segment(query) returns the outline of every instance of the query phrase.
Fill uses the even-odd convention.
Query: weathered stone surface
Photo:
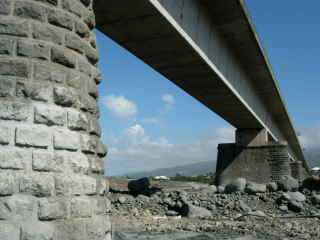
[[[96,151],[99,157],[104,157],[106,156],[108,151],[106,145],[99,139],[97,139],[97,147]]]
[[[75,29],[77,34],[81,37],[85,38],[89,38],[90,34],[90,30],[88,26],[81,21],[76,21],[75,24]]]
[[[29,32],[27,21],[25,20],[20,19],[16,18],[2,18],[0,22],[0,34],[12,35],[14,36],[27,37]]]
[[[25,18],[32,19],[40,21],[44,21],[46,20],[47,10],[43,6],[33,2],[29,2],[19,1],[20,2],[16,2],[14,12],[15,15],[21,17],[21,18]]]
[[[0,169],[5,169],[20,170],[24,169],[29,165],[30,167],[32,156],[30,151],[22,149],[16,149],[8,148],[6,149],[2,149],[0,152]]]
[[[50,49],[49,46],[40,42],[32,42],[29,40],[20,40],[19,42],[18,40],[17,51],[17,55],[22,56],[41,59],[45,60],[49,60],[50,53]]]
[[[75,198],[74,197],[71,201],[71,216],[74,217],[88,217],[92,216],[93,212],[93,208],[92,203],[89,198],[79,197]]]
[[[27,223],[29,224],[24,224],[21,229],[21,240],[53,240],[54,234],[54,228],[51,223],[43,222],[37,222],[37,224]]]
[[[0,172],[0,196],[6,196],[11,195],[14,193],[16,186],[16,184],[15,179],[13,175],[7,172]]]
[[[0,55],[11,55],[13,53],[13,49],[14,41],[10,39],[6,39],[2,38],[4,39],[0,39]],[[1,1],[0,3],[0,12],[1,10]]]
[[[88,176],[82,176],[81,178],[83,194],[90,195],[95,195],[97,192],[97,182],[96,178]]]
[[[101,136],[101,129],[100,125],[98,121],[95,117],[90,117],[89,124],[89,133],[92,134],[99,136]]]
[[[19,60],[7,59],[0,59],[0,75],[7,76],[15,76],[19,77],[28,78],[30,72],[30,68],[28,63],[24,61]]]
[[[68,207],[67,200],[63,198],[52,198],[50,199],[41,199],[39,202],[39,219],[48,221],[49,220],[54,220],[59,219],[66,218],[68,214]]]
[[[85,48],[87,44],[87,43],[83,41],[80,37],[72,33],[68,34],[67,33],[65,43],[66,47],[67,47],[80,53],[83,53]]]
[[[33,83],[23,82],[19,82],[17,85],[17,96],[21,97],[30,98],[33,100],[39,101],[46,102],[50,99],[52,95],[51,92],[52,91],[50,86],[46,84]]]
[[[0,3],[0,14],[9,14],[10,12],[10,0],[1,0]]]
[[[78,101],[78,97],[74,89],[62,87],[55,87],[54,90],[54,102],[58,105],[66,107],[70,107],[74,105]]]
[[[0,145],[8,145],[13,138],[13,132],[12,128],[11,128],[7,126],[0,126]],[[0,151],[0,155],[1,157],[1,153]]]
[[[62,4],[63,8],[76,15],[81,18],[87,15],[89,12],[81,2],[77,0],[62,0]]]
[[[88,119],[86,115],[79,111],[74,109],[70,109],[68,112],[68,127],[73,130],[86,130],[88,127]]]
[[[97,98],[99,96],[96,84],[94,80],[90,79],[88,79],[87,82],[88,94],[95,98]]]
[[[88,153],[94,153],[96,149],[97,145],[97,141],[95,137],[86,134],[82,134],[81,137],[81,148],[83,152]]]
[[[3,198],[2,202],[6,209],[8,214],[9,214],[9,218],[18,218],[22,220],[28,220],[32,218],[37,218],[38,203],[37,202],[36,198],[32,196],[22,195],[12,195],[12,196],[4,198]]]
[[[34,109],[34,119],[35,123],[39,123],[48,125],[49,126],[56,125],[61,126],[65,124],[66,122],[66,113],[63,109],[63,108],[53,106],[43,105],[36,105]]]
[[[76,151],[80,146],[80,137],[78,133],[73,131],[65,130],[59,129],[61,130],[57,130],[54,134],[54,148],[59,150],[63,149],[67,150]]]
[[[55,9],[55,10],[50,11],[48,15],[48,19],[49,23],[50,23],[57,26],[62,27],[67,29],[72,30],[73,26],[73,19],[69,16],[71,15],[64,13],[66,12],[60,11],[59,11]]]
[[[110,220],[108,216],[94,216],[91,221],[87,222],[87,227],[88,235],[89,239],[103,239],[108,240],[112,239],[110,237],[111,227]]]
[[[52,61],[60,64],[67,67],[74,68],[76,64],[76,58],[75,54],[71,51],[63,48],[54,46],[55,47],[52,47],[51,57]]]
[[[54,191],[54,179],[52,176],[45,174],[35,174],[31,175],[28,175],[20,177],[19,182],[19,188],[20,192],[24,193],[28,193],[34,196],[39,197],[49,197],[53,195]]]
[[[35,22],[32,26],[33,30],[33,38],[41,40],[55,43],[60,45],[63,43],[63,39],[64,33],[60,30],[57,28],[52,27],[48,25],[36,23]]]
[[[35,63],[34,78],[37,80],[47,81],[59,83],[64,83],[66,80],[68,75],[67,71],[60,67],[54,66],[49,64],[45,64],[37,63],[36,65]]]
[[[204,208],[192,205],[191,203],[184,203],[184,205],[181,211],[181,214],[182,212],[183,216],[187,216],[189,218],[202,218],[211,217],[212,215],[210,211]]]
[[[53,158],[53,154],[49,152],[45,151],[35,151],[33,152],[32,163],[32,169],[36,171],[52,171],[54,168],[53,164],[54,164]]]
[[[93,173],[98,173],[102,174],[104,171],[104,161],[100,158],[99,158],[92,156],[93,157],[89,157],[90,164],[90,168]]]
[[[0,239],[3,240],[20,240],[20,230],[19,226],[17,226],[13,224],[4,222],[0,222]]]
[[[84,111],[89,112],[93,114],[97,114],[98,113],[97,104],[95,99],[89,95],[85,94],[81,94],[83,95],[80,95],[80,108]]]
[[[55,181],[56,193],[58,196],[61,195],[65,196],[76,195],[81,195],[83,192],[83,188],[82,184],[81,179],[79,176],[63,175],[59,175],[55,177]]]
[[[21,103],[15,102],[9,102],[2,101],[0,105],[0,119],[9,120],[15,120],[20,121],[27,120],[29,111],[29,107],[28,104]]]
[[[0,76],[0,97],[13,97],[15,94],[15,78],[7,76],[8,77],[4,77]]]
[[[47,148],[49,146],[50,142],[50,135],[47,128],[46,127],[38,126],[32,126],[34,125],[29,126],[25,125],[27,126],[21,126],[16,129],[16,145],[20,146],[33,147]]]

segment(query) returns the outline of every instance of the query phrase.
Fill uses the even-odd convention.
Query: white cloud
[[[310,148],[320,147],[320,124],[303,130],[299,137],[299,139],[303,147],[307,149]]]
[[[120,118],[127,118],[136,115],[137,111],[137,105],[133,102],[127,99],[123,96],[119,96],[109,95],[111,96],[106,96],[102,98],[102,101],[105,106],[116,116]]]
[[[106,165],[107,174],[124,174],[129,172],[145,170],[149,170],[166,167],[172,167],[187,164],[205,161],[216,161],[217,153],[217,146],[219,143],[234,142],[234,128],[219,128],[212,132],[209,136],[205,137],[203,136],[188,143],[180,144],[171,143],[166,137],[155,138],[148,135],[142,125],[137,124],[124,130],[122,135],[115,141],[109,142],[109,146],[112,146],[109,151],[107,167]]]
[[[169,94],[166,94],[162,96],[162,100],[166,105],[171,106],[175,104],[175,99],[173,95]]]

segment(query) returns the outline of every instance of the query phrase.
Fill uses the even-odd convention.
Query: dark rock
[[[308,189],[312,191],[314,190],[315,191],[320,191],[320,178],[313,176],[315,177],[311,177],[304,180],[302,184],[302,188],[304,188]]]
[[[184,203],[184,205],[182,209],[181,210],[181,214],[189,218],[202,218],[211,217],[212,215],[210,211],[204,208],[195,206],[190,203]]]
[[[148,194],[150,189],[150,182],[148,178],[141,178],[141,179],[129,181],[128,186],[129,192],[135,195],[144,194]]]
[[[290,200],[288,204],[289,211],[290,210],[296,212],[301,212],[304,208],[303,204],[300,202],[295,201],[291,200]]]
[[[270,192],[276,192],[278,190],[278,186],[276,182],[271,182],[267,184],[267,190]]]

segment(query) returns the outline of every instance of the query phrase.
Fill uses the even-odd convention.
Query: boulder
[[[317,194],[313,193],[311,199],[312,203],[315,204],[320,204],[320,194]]]
[[[303,204],[300,202],[295,201],[291,200],[290,200],[288,204],[289,211],[290,210],[296,212],[301,212],[304,208]]]
[[[270,192],[276,192],[278,190],[278,186],[276,182],[269,182],[267,185],[267,190]]]
[[[144,194],[148,194],[150,190],[150,180],[147,178],[140,178],[142,179],[133,180],[128,183],[128,186],[129,192],[135,195]]]
[[[278,182],[277,185],[278,183],[279,190],[288,191],[297,191],[299,187],[299,182],[294,178],[290,176],[282,176]]]
[[[246,184],[246,179],[242,178],[237,178],[239,179],[234,180],[225,186],[225,193],[244,192],[243,191],[245,190]]]
[[[306,199],[305,195],[299,192],[290,192],[286,193],[290,196],[290,200],[292,200],[298,202],[305,202],[306,200]]]
[[[240,200],[239,201],[239,207],[241,211],[248,213],[252,211],[252,210],[244,201]]]
[[[224,193],[225,191],[225,187],[221,185],[217,187],[217,192],[220,193]]]
[[[252,182],[248,182],[246,185],[245,191],[250,194],[263,193],[265,193],[267,189],[265,184],[260,184]]]
[[[312,177],[306,178],[302,183],[302,188],[308,189],[312,191],[320,191],[320,177],[316,176],[314,176]]]
[[[204,208],[192,205],[191,203],[185,203],[182,209],[181,214],[189,218],[204,218],[211,217],[212,215],[210,211]]]

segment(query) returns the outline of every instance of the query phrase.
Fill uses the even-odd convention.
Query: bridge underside
[[[308,169],[297,137],[289,117],[275,80],[244,7],[242,1],[211,1],[179,0],[175,1],[165,0],[132,0],[96,0],[94,5],[97,24],[97,28],[123,47],[174,83],[238,129],[250,129],[261,130],[265,129],[272,142],[287,142],[290,158],[294,161],[301,160]]]

